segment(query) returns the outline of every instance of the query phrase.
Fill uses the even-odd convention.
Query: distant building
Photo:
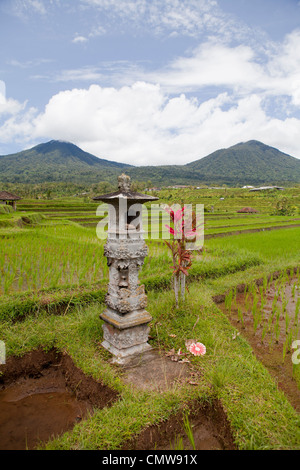
[[[272,190],[274,189],[279,190],[284,190],[284,187],[274,186],[262,186],[262,187],[250,189],[250,191],[255,191]]]
[[[257,210],[250,207],[246,207],[242,209],[237,211],[237,213],[258,213],[258,211]]]
[[[181,189],[188,188],[191,186],[185,185],[172,185],[174,186],[169,186],[166,188],[173,189]]]
[[[16,209],[16,201],[21,199],[20,197],[10,193],[6,191],[0,191],[0,204],[8,205],[12,206],[15,211]]]

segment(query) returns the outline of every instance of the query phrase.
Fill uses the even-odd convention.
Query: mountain
[[[114,162],[98,158],[91,154],[84,151],[72,143],[54,140],[52,140],[46,143],[40,144],[30,149],[13,154],[4,156],[0,156],[0,181],[5,182],[34,183],[59,181],[84,182],[98,182],[106,179],[110,179],[120,172],[130,167],[130,165]]]
[[[277,185],[300,183],[300,160],[279,151],[279,150],[254,140],[244,143],[240,143],[229,148],[218,150],[207,156],[193,162],[182,165],[151,166],[139,167],[114,162],[99,158],[82,150],[72,143],[53,140],[15,154],[0,156],[0,181],[17,183],[69,182],[90,184],[105,181],[116,183],[118,175],[122,172],[126,172],[136,181],[151,181],[152,185],[159,186],[166,186],[179,184],[192,185],[208,184],[213,185],[226,184],[230,186],[247,185],[260,185],[264,184]]]
[[[127,172],[134,178],[143,181],[151,180],[153,184],[157,185],[170,184],[187,184],[196,185],[203,184],[216,185],[226,184],[230,186],[245,185],[258,185],[267,184],[271,185],[300,183],[300,160],[255,140],[237,144],[229,148],[219,150],[207,156],[193,162],[179,166],[137,167],[130,168]]]
[[[240,143],[229,148],[219,150],[199,160],[190,163],[184,166],[203,175],[209,179],[215,179],[215,181],[224,181],[231,184],[238,180],[248,184],[269,183],[300,182],[300,160],[291,156],[281,152],[277,149],[266,145],[258,141],[252,140],[245,143]]]

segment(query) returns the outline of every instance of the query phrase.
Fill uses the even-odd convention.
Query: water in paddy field
[[[290,277],[279,277],[264,287],[262,282],[258,283],[252,291],[245,292],[241,289],[237,289],[237,293],[228,304],[228,296],[227,302],[217,304],[228,316],[231,322],[248,341],[257,357],[265,366],[278,383],[278,387],[282,389],[296,410],[300,410],[300,395],[298,373],[300,364],[294,364],[292,359],[295,352],[292,346],[294,341],[300,340],[300,283],[297,275],[290,275]]]
[[[114,390],[86,375],[75,366],[71,357],[53,349],[47,352],[40,349],[36,349],[20,357],[9,357],[5,363],[0,366],[0,371],[4,373],[0,378],[0,450],[12,450],[33,449],[53,438],[59,436],[72,429],[75,425],[93,414],[94,408],[101,409],[111,404],[117,399],[118,395]]]
[[[70,429],[87,415],[87,412],[92,410],[91,405],[87,402],[78,401],[72,393],[66,389],[65,382],[63,376],[59,371],[53,370],[49,370],[47,374],[38,379],[34,378],[21,379],[6,388],[0,392],[0,450],[15,450],[32,449],[41,442],[47,441],[51,436],[58,435]]]

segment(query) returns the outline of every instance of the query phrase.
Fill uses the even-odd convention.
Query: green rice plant
[[[245,298],[245,307],[247,312],[249,311],[250,307],[250,302],[249,295],[250,297],[250,293],[247,289],[247,292]]]
[[[12,287],[12,285],[15,279],[15,273],[13,272],[9,272],[11,273],[6,274],[4,281],[4,295],[8,295],[9,294]]]
[[[281,281],[281,285],[286,285],[289,280],[288,274],[286,269],[285,269],[281,272],[280,277]]]
[[[296,374],[295,375],[297,368],[297,364],[296,363],[292,363],[292,374],[294,378]]]
[[[260,298],[261,305],[263,303],[264,299],[264,288],[261,284],[261,286],[259,286]]]
[[[286,311],[285,313],[285,330],[286,334],[288,334],[288,330],[290,321],[290,317]]]
[[[294,333],[295,333],[292,328],[287,335],[285,341],[283,345],[283,351],[282,356],[283,362],[284,362],[287,352],[291,352],[292,350],[292,344],[294,337]]]
[[[294,283],[292,287],[292,292],[291,290],[292,296],[292,298],[295,299],[296,287],[296,283]]]
[[[88,282],[95,282],[107,277],[108,271],[103,253],[103,242],[97,239],[96,234],[87,229],[72,226],[62,227],[40,227],[34,231],[18,233],[13,237],[6,240],[0,252],[0,294],[30,290],[34,291],[45,288],[68,284]]]
[[[275,327],[273,323],[270,325],[269,332],[269,340],[268,342],[270,351],[272,348],[275,335]]]
[[[252,310],[253,322],[254,332],[256,332],[258,326],[260,321],[260,310],[258,306],[258,298],[255,292],[253,299]]]
[[[275,334],[275,338],[277,344],[278,343],[280,334],[280,326],[279,324],[280,312],[278,309],[276,312],[276,318],[274,330]]]
[[[231,313],[233,297],[233,292],[232,290],[226,295],[225,300],[225,306],[229,313],[230,316]]]
[[[191,445],[193,450],[197,450],[196,449],[195,441],[191,425],[188,418],[188,414],[186,412],[183,417],[183,427],[186,434]],[[171,450],[186,450],[184,446],[183,439],[184,438],[180,436],[176,436],[175,438],[174,445],[170,445]]]
[[[242,328],[245,328],[244,322],[244,318],[242,309],[239,306],[238,308],[238,317],[241,322],[242,326]]]
[[[275,292],[272,303],[272,313],[274,310],[275,312],[277,308],[278,294],[279,293]]]
[[[171,443],[170,445],[170,449],[175,451],[178,450],[187,450],[184,448],[183,439],[183,438],[179,436],[177,436],[175,437],[174,446]]]
[[[283,292],[282,297],[282,314],[284,315],[286,311],[288,303],[288,299],[286,297],[285,292]]]
[[[264,325],[262,331],[262,335],[261,340],[262,338],[262,344],[263,342],[268,330],[269,330],[269,326],[267,321],[263,323],[265,324]]]
[[[264,294],[266,294],[268,285],[268,277],[265,275],[264,274],[263,281],[263,288]]]
[[[194,437],[192,430],[192,428],[189,421],[188,416],[186,413],[183,418],[184,429],[186,433],[191,445],[193,450],[196,450],[196,447]]]
[[[254,283],[253,282],[250,286],[250,292],[252,295],[256,294],[256,287]]]
[[[260,308],[261,316],[261,320],[264,320],[264,309],[267,302],[267,300],[265,296],[265,292],[262,287],[261,291]]]
[[[288,344],[287,342],[288,351],[291,352],[292,350],[292,344],[295,337],[297,337],[297,332],[293,329],[291,329],[288,334]]]
[[[271,326],[273,323],[274,316],[276,315],[276,309],[272,309],[270,313],[269,317],[267,321],[268,327],[269,332],[271,328]]]
[[[273,274],[271,274],[269,281],[269,285],[271,286],[273,282]]]
[[[257,312],[256,313],[253,317],[253,325],[254,331],[255,333],[258,327],[260,322],[259,320],[259,316]]]
[[[278,300],[282,301],[282,297],[283,295],[282,290],[282,286],[281,284],[278,286],[277,295]]]
[[[233,304],[237,309],[237,290],[235,286],[233,290],[232,299]]]
[[[287,351],[288,345],[288,339],[287,337],[283,345],[282,356],[282,362],[284,363]]]

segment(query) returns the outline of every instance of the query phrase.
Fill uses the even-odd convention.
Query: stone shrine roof
[[[160,198],[156,197],[147,195],[136,192],[131,191],[130,176],[123,174],[118,177],[118,182],[119,190],[115,192],[107,194],[94,197],[93,200],[97,201],[97,200],[105,202],[122,199],[133,200],[141,203],[151,201],[157,200]]]

